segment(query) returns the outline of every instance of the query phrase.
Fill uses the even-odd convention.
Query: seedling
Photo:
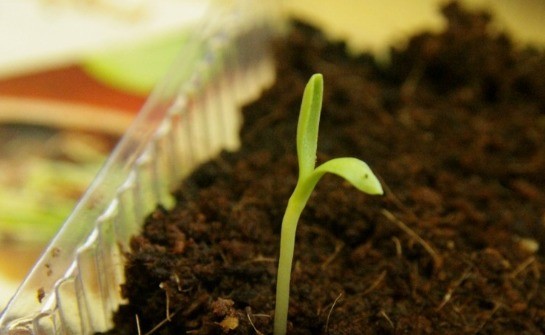
[[[304,91],[297,129],[297,150],[299,169],[299,174],[296,186],[290,198],[283,218],[281,230],[280,253],[277,276],[276,300],[274,324],[274,335],[286,335],[289,301],[291,272],[294,249],[296,230],[299,218],[314,188],[321,177],[326,173],[333,173],[345,179],[362,192],[370,194],[382,194],[383,190],[380,183],[367,164],[359,159],[348,157],[337,158],[328,161],[315,168],[319,123],[321,110],[323,90],[323,78],[321,74],[315,74],[310,79]]]

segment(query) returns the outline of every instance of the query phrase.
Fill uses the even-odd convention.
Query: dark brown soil
[[[467,14],[454,3],[442,8],[449,27],[441,34],[423,33],[411,39],[405,48],[392,50],[391,65],[380,67],[370,55],[348,56],[343,43],[330,43],[315,29],[297,22],[289,37],[278,45],[278,77],[275,86],[244,111],[243,146],[239,153],[226,153],[204,165],[182,184],[176,207],[170,212],[159,209],[149,217],[142,235],[134,238],[126,269],[128,280],[122,291],[129,301],[116,316],[117,328],[110,334],[136,334],[136,314],[142,334],[271,334],[279,231],[284,208],[296,182],[295,128],[304,85],[314,72],[324,73],[325,93],[319,141],[319,161],[341,156],[354,156],[366,160],[384,183],[385,197],[365,196],[337,177],[326,176],[318,185],[299,223],[292,281],[289,334],[545,334],[545,156],[545,55],[535,50],[516,48],[508,36],[489,30],[489,16],[482,13]]]

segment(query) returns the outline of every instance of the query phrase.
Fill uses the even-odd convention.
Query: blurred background
[[[0,0],[0,310],[5,305],[40,253],[70,212],[144,102],[156,82],[162,78],[193,25],[204,18],[207,7],[215,2],[229,3],[229,0]],[[423,29],[440,30],[444,23],[437,13],[442,0],[290,0],[282,2],[287,14],[301,18],[324,28],[333,39],[346,39],[351,49],[370,51],[387,60],[388,46],[402,44],[410,34]],[[507,31],[521,44],[545,45],[545,0],[466,0],[461,2],[472,8],[487,8],[494,13],[496,26]]]

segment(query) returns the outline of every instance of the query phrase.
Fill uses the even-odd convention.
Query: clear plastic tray
[[[124,282],[122,253],[127,249],[130,237],[138,233],[146,216],[159,204],[172,206],[171,191],[197,164],[214,155],[224,148],[233,149],[238,147],[239,105],[256,97],[262,89],[274,80],[272,57],[268,47],[272,36],[281,30],[282,22],[276,1],[257,1],[240,0],[229,2],[229,7],[216,5],[210,8],[206,21],[192,31],[170,73],[154,91],[141,111],[69,218],[44,252],[0,317],[0,334],[90,334],[112,328],[112,315],[122,301],[120,286]]]

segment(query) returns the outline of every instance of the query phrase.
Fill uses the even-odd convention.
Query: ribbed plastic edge
[[[274,69],[269,44],[271,39],[281,28],[280,11],[272,1],[234,1],[229,8],[213,6],[206,20],[186,42],[178,60],[173,66],[168,77],[158,86],[75,209],[29,274],[0,317],[0,334],[20,335],[25,334],[90,334],[112,328],[112,315],[122,301],[120,286],[124,281],[123,268],[123,253],[128,250],[129,239],[139,232],[146,216],[159,204],[168,207],[172,205],[171,191],[196,165],[215,155],[223,148],[234,149],[239,145],[238,132],[241,118],[239,109],[241,104],[255,98],[260,91],[274,80]]]

